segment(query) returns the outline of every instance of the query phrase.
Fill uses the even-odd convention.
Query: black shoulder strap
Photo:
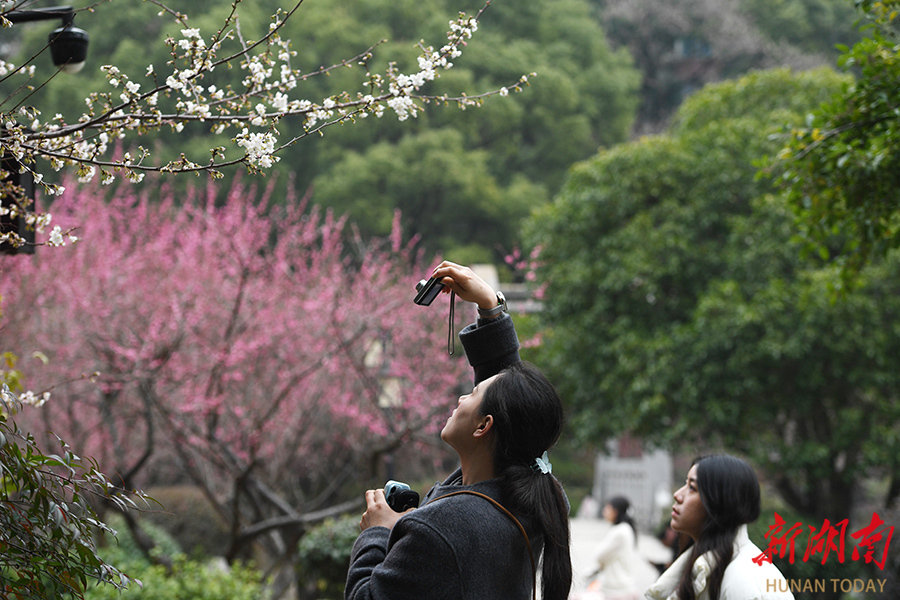
[[[469,490],[462,490],[451,492],[435,498],[432,502],[450,496],[466,494],[478,496],[490,502],[515,523],[525,540],[531,562],[533,586],[532,584],[533,599],[536,599],[537,572],[535,560],[529,538],[524,528],[517,518],[501,504],[492,498],[484,494]]]

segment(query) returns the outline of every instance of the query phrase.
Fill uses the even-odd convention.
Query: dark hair
[[[564,419],[562,403],[555,389],[538,368],[530,363],[519,361],[504,369],[485,391],[480,410],[481,414],[493,416],[494,446],[494,468],[500,478],[507,509],[533,522],[543,536],[543,556],[541,562],[542,597],[546,600],[565,600],[568,596],[572,579],[572,568],[569,548],[570,536],[568,518],[568,505],[560,483],[551,475],[532,469],[536,459],[556,443],[562,430]]]
[[[637,543],[637,528],[632,515],[633,510],[630,502],[625,496],[615,496],[605,503],[609,505],[616,511],[617,515],[614,524],[626,523],[631,526],[635,534],[635,543]]]
[[[708,579],[710,600],[718,599],[725,570],[733,558],[734,540],[738,529],[741,525],[755,521],[760,515],[760,491],[758,479],[753,469],[747,462],[729,455],[710,455],[693,461],[697,468],[697,486],[706,515],[698,538],[691,548],[688,562],[680,578],[678,589],[678,597],[683,600],[695,600],[691,573],[695,561],[707,551],[713,554],[715,565]]]

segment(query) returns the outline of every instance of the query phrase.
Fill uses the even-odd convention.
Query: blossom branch
[[[425,94],[421,89],[451,67],[473,35],[490,0],[471,18],[462,13],[450,25],[446,43],[437,50],[421,43],[417,71],[402,74],[392,61],[383,75],[370,72],[367,66],[381,40],[354,57],[305,74],[292,67],[291,58],[297,54],[280,35],[288,19],[296,14],[303,2],[299,0],[288,11],[277,10],[266,33],[253,42],[242,38],[237,8],[243,0],[234,0],[222,26],[206,41],[198,29],[188,28],[188,17],[157,0],[148,0],[183,26],[180,40],[169,38],[172,72],[163,76],[150,64],[145,72],[153,87],[142,91],[140,84],[111,64],[101,67],[110,86],[120,92],[98,91],[84,99],[89,111],[70,123],[61,114],[42,124],[38,110],[20,105],[1,114],[0,146],[4,154],[16,158],[21,172],[34,175],[35,184],[52,196],[66,191],[58,184],[46,182],[36,160],[46,161],[54,171],[73,165],[82,183],[100,174],[102,183],[110,184],[120,172],[132,182],[141,182],[146,172],[193,173],[207,172],[214,178],[222,177],[221,169],[241,164],[254,174],[270,168],[278,161],[280,151],[333,125],[373,116],[380,118],[391,109],[400,121],[417,116],[425,104],[456,104],[460,109],[479,105],[487,98],[521,91],[530,76],[524,76],[511,86],[472,95],[462,93],[456,96]],[[210,160],[203,162],[182,156],[151,165],[148,150],[139,146],[135,156],[127,152],[123,159],[103,159],[111,142],[169,127],[176,134],[192,123],[210,123],[212,135],[222,135],[229,127],[236,130],[230,141],[242,154],[228,159],[224,146],[210,148]],[[318,101],[290,97],[298,85],[311,77],[354,66],[366,67],[364,84],[369,93],[344,91]],[[34,215],[24,194],[0,191],[0,209],[12,216],[26,215],[33,223],[47,225],[50,216]],[[244,73],[239,89],[229,82],[205,85],[217,67],[239,62]],[[284,118],[302,118],[303,133],[279,142],[277,124]],[[0,77],[26,73],[29,79],[34,78],[33,66],[16,68],[0,60]],[[24,241],[15,232],[0,234],[0,243],[20,244]],[[222,57],[217,57],[227,41],[237,39],[239,49]]]

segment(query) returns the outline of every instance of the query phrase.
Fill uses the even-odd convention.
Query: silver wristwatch
[[[478,306],[478,315],[483,318],[491,318],[496,316],[503,312],[508,312],[506,298],[502,292],[498,291],[497,296],[498,305],[490,309],[483,309]]]

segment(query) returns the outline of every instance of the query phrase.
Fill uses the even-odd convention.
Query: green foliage
[[[869,260],[882,256],[900,245],[900,213],[897,202],[897,191],[900,187],[900,46],[897,36],[900,19],[900,1],[858,2],[870,21],[865,38],[844,52],[839,62],[842,67],[856,74],[855,80],[807,115],[804,125],[787,128],[783,147],[768,164],[768,171],[785,191],[791,205],[797,214],[810,248],[840,265],[844,275],[842,285],[848,284]]]
[[[85,600],[128,600],[133,598],[143,600],[257,600],[264,596],[259,572],[251,566],[238,564],[226,568],[216,564],[189,559],[184,554],[176,556],[171,574],[164,566],[151,566],[146,563],[129,565],[130,570],[142,583],[141,587],[133,586],[123,592],[116,591],[107,586],[91,587],[84,596]]]
[[[2,597],[44,599],[81,598],[90,583],[97,582],[113,590],[129,587],[133,580],[98,556],[93,534],[95,529],[109,530],[99,519],[87,499],[88,494],[96,494],[115,502],[126,509],[134,505],[130,500],[118,494],[92,461],[79,458],[61,441],[59,454],[46,454],[37,447],[32,434],[18,429],[12,414],[22,407],[5,382],[0,387],[0,586]]]
[[[578,436],[598,442],[626,431],[683,452],[722,447],[745,455],[769,474],[788,503],[805,514],[834,519],[846,517],[854,484],[875,468],[898,474],[900,450],[896,437],[898,373],[891,360],[900,353],[900,302],[896,287],[899,261],[888,261],[863,273],[864,289],[838,304],[828,292],[837,280],[836,272],[813,257],[802,257],[793,237],[792,217],[783,200],[773,195],[768,181],[757,179],[752,161],[777,146],[769,134],[785,120],[799,122],[803,117],[803,102],[829,96],[842,82],[826,70],[797,74],[777,69],[706,88],[684,105],[670,134],[620,145],[574,167],[568,182],[552,206],[530,221],[530,242],[542,248],[540,278],[546,282],[547,358],[551,373],[574,410],[573,423]]]
[[[732,121],[737,118],[750,119],[756,125],[764,124],[766,128],[753,143],[771,146],[771,142],[765,139],[765,133],[773,133],[776,127],[806,113],[811,107],[829,99],[836,90],[851,82],[851,78],[826,67],[820,67],[806,72],[799,76],[792,76],[790,70],[784,68],[764,71],[753,71],[735,80],[711,86],[685,100],[679,108],[672,125],[671,134],[677,136],[712,125],[717,126],[724,121]]]
[[[106,586],[95,586],[88,588],[84,596],[85,600],[113,600],[135,598],[143,600],[257,600],[263,596],[261,573],[250,564],[240,563],[228,566],[220,562],[186,556],[174,538],[162,528],[143,518],[141,526],[157,545],[156,552],[174,559],[171,572],[165,566],[151,564],[136,545],[121,516],[112,516],[107,522],[118,530],[117,540],[100,549],[100,553],[108,562],[123,566],[141,584],[121,593]]]
[[[404,220],[412,223],[428,247],[451,248],[467,244],[476,244],[490,249],[496,240],[514,240],[516,223],[527,215],[532,208],[547,202],[549,198],[545,190],[524,178],[505,190],[488,170],[489,153],[485,151],[466,151],[462,134],[454,129],[429,130],[417,136],[406,136],[396,144],[384,142],[372,146],[363,153],[349,152],[336,163],[336,169],[317,179],[315,183],[317,194],[330,199],[329,205],[340,214],[347,212],[354,216],[359,231],[367,238],[390,232],[395,210],[401,210]]]
[[[318,600],[342,599],[353,544],[359,534],[359,519],[355,516],[346,516],[339,519],[329,519],[308,532],[299,542],[300,577],[309,583],[314,582]]]
[[[14,392],[21,392],[22,373],[16,368],[17,356],[10,352],[3,352],[0,373],[0,597],[55,600],[59,598],[81,598],[90,581],[112,590],[127,588],[133,580],[100,556],[94,536],[98,531],[112,534],[112,530],[100,520],[87,498],[92,494],[109,500],[126,509],[134,505],[131,500],[118,494],[92,460],[86,460],[72,453],[70,448],[60,439],[60,454],[45,454],[35,443],[33,435],[18,428],[13,415],[23,407]]]

